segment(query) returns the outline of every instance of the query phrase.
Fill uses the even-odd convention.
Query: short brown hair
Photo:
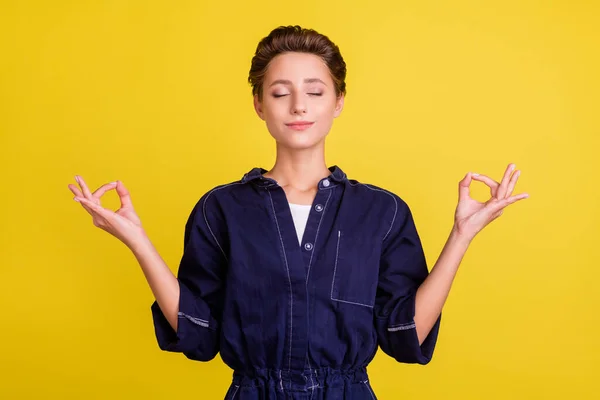
[[[270,62],[275,56],[287,52],[299,52],[317,55],[325,62],[329,69],[335,87],[336,95],[346,94],[346,65],[338,47],[326,36],[312,29],[307,29],[296,26],[281,26],[271,31],[269,35],[260,41],[252,60],[248,81],[252,86],[252,93],[262,100],[264,79]]]

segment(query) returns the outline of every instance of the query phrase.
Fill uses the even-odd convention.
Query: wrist
[[[152,247],[152,243],[151,242],[145,231],[141,230],[132,238],[125,243],[128,248],[137,256],[139,254]]]
[[[458,244],[465,248],[469,246],[472,241],[474,237],[474,235],[470,234],[468,234],[462,231],[455,225],[454,225],[451,230],[449,240],[450,241]]]

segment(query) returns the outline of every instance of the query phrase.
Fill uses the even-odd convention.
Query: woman
[[[430,274],[409,207],[399,196],[381,188],[349,179],[339,166],[326,167],[323,144],[334,119],[341,113],[344,104],[346,66],[337,46],[326,37],[314,31],[291,26],[277,28],[260,42],[251,65],[249,80],[253,87],[255,109],[276,141],[277,155],[274,167],[268,171],[257,166],[237,181],[218,186],[203,195],[191,212],[185,230],[185,248],[176,278],[147,238],[126,189],[121,181],[105,184],[92,194],[81,177],[75,177],[80,187],[68,185],[82,206],[93,216],[94,224],[123,241],[134,253],[157,300],[151,306],[157,342],[162,350],[184,353],[190,360],[209,361],[220,351],[223,361],[235,371],[226,399],[375,399],[365,369],[379,348],[400,362],[426,364],[431,360],[440,325],[441,311],[462,257],[475,234],[500,215],[506,206],[528,196],[512,194],[519,175],[511,163],[500,183],[482,175],[469,173],[459,182],[459,200],[451,235]],[[479,203],[468,196],[472,179],[489,185],[492,197],[485,203]],[[101,195],[116,188],[122,207],[115,213],[100,206]]]

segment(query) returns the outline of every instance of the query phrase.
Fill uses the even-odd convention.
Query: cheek
[[[334,117],[336,104],[335,103],[327,102],[328,103],[323,102],[316,107],[314,108],[315,114],[318,118],[323,119],[329,119]]]
[[[269,104],[269,106],[264,109],[264,115],[267,120],[281,120],[285,113],[285,110],[282,104]]]
[[[271,134],[275,137],[279,137],[282,129],[282,125],[285,121],[285,117],[282,115],[282,111],[276,107],[271,107],[264,111],[264,119],[267,127]]]

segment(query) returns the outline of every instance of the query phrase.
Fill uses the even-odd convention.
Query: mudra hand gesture
[[[514,188],[520,175],[520,171],[515,169],[516,165],[511,163],[508,166],[500,183],[499,183],[487,176],[469,172],[459,183],[459,200],[455,215],[455,221],[454,228],[457,233],[471,239],[486,226],[501,215],[507,206],[530,196],[526,193],[513,195]],[[490,188],[491,198],[484,203],[477,201],[470,197],[470,185],[473,180],[482,182]]]
[[[130,247],[138,240],[145,236],[140,219],[136,213],[132,204],[129,192],[120,180],[102,185],[95,191],[91,193],[84,180],[80,176],[76,176],[75,178],[80,187],[70,183],[68,186],[75,196],[74,200],[80,202],[84,209],[92,216],[94,225],[104,230],[117,238]],[[121,206],[116,212],[102,207],[101,202],[101,198],[107,191],[115,189],[120,199]]]

